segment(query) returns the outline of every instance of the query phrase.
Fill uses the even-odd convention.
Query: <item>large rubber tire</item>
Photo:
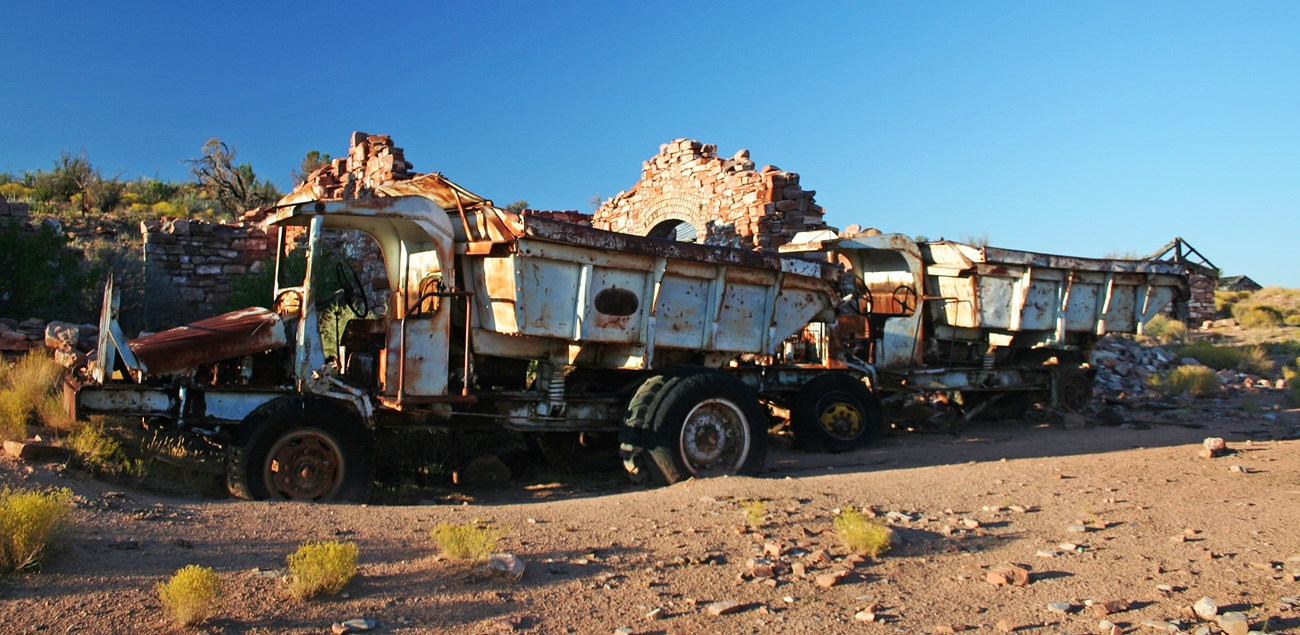
[[[373,490],[374,476],[373,438],[354,414],[343,407],[323,400],[284,400],[260,409],[243,422],[228,449],[226,470],[228,490],[235,496],[252,500],[298,500],[367,502]]]
[[[883,427],[883,416],[879,399],[857,378],[845,373],[826,373],[818,376],[803,386],[791,404],[791,424],[797,446],[810,450],[839,452],[867,445],[881,434]]]
[[[670,484],[694,477],[705,477],[728,474],[758,474],[764,466],[767,445],[765,412],[751,389],[734,377],[718,373],[707,372],[675,377],[652,377],[638,391],[630,404],[621,447],[625,465],[633,481]]]
[[[600,471],[615,469],[621,465],[619,435],[612,432],[548,432],[537,434],[534,439],[543,456],[552,467],[569,473]]]

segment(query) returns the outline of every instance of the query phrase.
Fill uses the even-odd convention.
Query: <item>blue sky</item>
[[[9,3],[0,40],[6,70],[0,109],[0,171],[48,168],[61,150],[82,150],[108,174],[186,178],[185,158],[196,156],[205,138],[220,136],[260,173],[288,189],[290,171],[311,148],[341,156],[352,130],[391,134],[419,171],[438,171],[501,204],[523,198],[537,208],[591,210],[590,198],[628,188],[660,143],[683,136],[714,143],[724,155],[746,147],[756,162],[799,172],[837,227],[853,223],[933,238],[986,238],[996,246],[1084,256],[1150,252],[1180,234],[1229,274],[1248,274],[1261,283],[1300,287],[1300,267],[1288,257],[1300,242],[1300,3],[1294,2],[745,2],[609,2],[337,3],[321,0],[297,9],[278,2]]]

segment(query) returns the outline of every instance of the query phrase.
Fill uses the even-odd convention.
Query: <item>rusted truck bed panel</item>
[[[961,328],[984,328],[1010,332],[1035,331],[1083,332],[1099,334],[1134,331],[1176,299],[1184,284],[1177,267],[1166,263],[1069,257],[989,247],[982,248],[950,242],[922,244],[927,270],[929,292],[937,297],[936,323]]]
[[[234,358],[265,352],[287,345],[286,331],[279,315],[264,308],[247,308],[128,341],[128,345],[147,373],[154,375],[170,373],[189,368],[214,360]]]

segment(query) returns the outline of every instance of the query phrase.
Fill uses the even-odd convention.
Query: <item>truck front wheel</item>
[[[766,416],[751,389],[733,377],[717,373],[700,373],[682,377],[652,378],[633,400],[622,444],[623,458],[634,481],[650,480],[662,484],[671,484],[693,477],[703,477],[727,474],[756,474],[763,468],[766,454]]]
[[[355,417],[341,408],[326,405],[289,402],[252,417],[240,426],[250,426],[230,444],[227,460],[227,483],[231,493],[241,498],[254,499],[366,502],[373,488],[373,443],[368,432]]]

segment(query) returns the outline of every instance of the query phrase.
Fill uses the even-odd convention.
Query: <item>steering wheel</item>
[[[900,308],[903,313],[912,313],[915,308],[917,295],[915,290],[911,287],[906,285],[899,285],[893,292],[893,298]]]
[[[353,267],[345,261],[338,261],[335,268],[335,277],[341,291],[344,304],[358,317],[363,317],[368,314],[370,309],[367,295],[365,293],[359,276]]]

